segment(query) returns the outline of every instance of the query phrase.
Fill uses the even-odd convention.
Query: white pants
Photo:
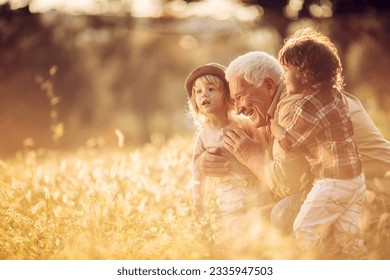
[[[365,192],[366,188],[364,175],[363,174],[351,180],[325,179],[316,180],[312,188],[302,206],[294,222],[293,228],[299,246],[303,249],[308,249],[317,246],[321,240],[325,238],[330,231],[332,232],[336,241],[343,247],[352,247],[343,249],[346,253],[362,241],[355,239],[361,228],[361,214],[365,197]]]

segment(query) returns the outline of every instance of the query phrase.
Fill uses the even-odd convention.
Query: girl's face
[[[290,64],[288,64],[283,66],[284,72],[282,76],[282,80],[283,80],[286,86],[287,93],[290,94],[299,94],[303,92],[303,91],[307,86],[307,85],[304,81],[304,77],[303,79],[302,74],[299,70],[299,68]]]
[[[194,84],[195,91],[194,92],[196,105],[201,113],[205,115],[225,115],[228,109],[228,105],[226,101],[226,98],[224,94],[222,89],[215,84],[202,82],[198,78]]]

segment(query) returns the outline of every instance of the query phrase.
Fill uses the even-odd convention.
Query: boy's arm
[[[269,160],[265,162],[264,177],[266,184],[272,192],[280,197],[284,197],[298,192],[310,186],[312,181],[312,177],[308,163],[301,151],[291,152],[287,152],[278,144],[280,143],[275,140],[271,142],[271,155]],[[296,102],[303,97],[299,95],[289,95],[280,101],[277,112],[275,112],[274,120],[283,127],[289,127],[291,124],[294,117]]]
[[[282,128],[279,124],[276,116],[275,118],[270,120],[270,129],[272,134],[275,139],[278,139],[283,132],[284,132],[284,128]]]
[[[301,106],[295,108],[290,125],[286,127],[281,131],[275,127],[275,133],[279,135],[275,139],[286,152],[292,152],[301,149],[305,150],[308,146],[313,140],[323,129],[321,122],[321,118],[318,117],[317,112],[322,108],[317,108],[316,102],[309,99],[304,102]],[[323,120],[326,116],[321,116]]]
[[[311,182],[309,166],[307,162],[301,153],[287,153],[277,144],[279,143],[269,143],[270,133],[266,126],[258,129],[259,134],[257,138],[264,139],[261,141],[256,141],[249,137],[242,131],[233,131],[227,132],[227,136],[225,139],[225,147],[253,172],[272,192],[281,197],[287,196],[305,189]],[[267,149],[265,149],[270,144],[272,145],[272,156],[267,156]]]

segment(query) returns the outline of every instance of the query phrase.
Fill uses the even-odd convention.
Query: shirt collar
[[[274,115],[277,105],[282,97],[283,97],[287,94],[285,85],[281,80],[277,86],[276,92],[270,107],[267,112],[266,119],[267,123],[268,122],[274,117]]]

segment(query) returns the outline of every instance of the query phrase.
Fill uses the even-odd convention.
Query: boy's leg
[[[273,206],[270,216],[271,224],[282,232],[286,234],[292,232],[293,226],[294,221],[299,211],[304,200],[305,194],[301,192],[286,197],[282,199]]]
[[[348,206],[345,210],[340,216],[338,220],[334,222],[333,233],[336,241],[340,246],[343,253],[353,257],[365,252],[366,250],[363,240],[359,235],[361,231],[361,215],[363,208],[365,197],[366,186],[364,180],[364,174],[352,180],[349,180],[344,187],[355,187],[355,192]]]
[[[294,222],[293,227],[294,233],[299,247],[303,250],[314,249],[319,247],[321,242],[329,233],[332,225],[339,217],[346,206],[345,200],[350,199],[350,194],[344,194],[345,197],[340,196],[337,187],[333,179],[322,179],[314,181],[313,187],[307,196]]]
[[[364,181],[364,175],[363,178],[349,180],[325,179],[315,181],[313,188],[302,206],[294,223],[294,231],[299,245],[304,249],[314,247],[327,235],[331,227],[340,217],[349,206],[355,201],[362,191],[360,187],[356,182]]]

